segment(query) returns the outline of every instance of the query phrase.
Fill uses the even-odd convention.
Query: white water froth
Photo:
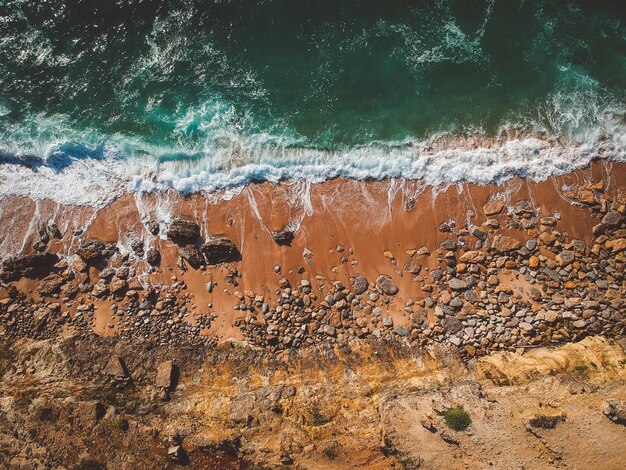
[[[264,152],[257,147],[252,153],[240,152],[234,164],[215,169],[214,159],[209,156],[191,160],[160,161],[154,156],[134,156],[121,159],[118,148],[105,149],[103,158],[71,159],[71,163],[58,170],[45,165],[35,168],[11,164],[0,165],[0,195],[29,196],[34,199],[52,199],[61,204],[104,206],[125,192],[149,192],[173,189],[185,194],[225,190],[221,197],[230,197],[250,182],[259,181],[279,182],[284,179],[300,179],[310,183],[318,183],[338,177],[360,180],[371,179],[398,178],[421,181],[429,185],[438,186],[464,182],[483,184],[499,183],[516,176],[540,181],[552,176],[566,173],[587,166],[595,157],[617,162],[626,162],[626,134],[614,135],[609,138],[593,140],[589,143],[565,146],[555,145],[535,137],[512,139],[491,147],[468,148],[463,146],[430,150],[427,143],[391,147],[373,146],[357,148],[342,152],[329,152],[320,150],[267,147]]]

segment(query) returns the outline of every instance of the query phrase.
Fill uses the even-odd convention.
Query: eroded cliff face
[[[405,347],[372,341],[355,342],[344,348],[325,346],[273,354],[238,343],[225,344],[218,349],[153,347],[95,335],[91,337],[69,336],[40,341],[26,339],[3,341],[0,362],[0,459],[6,468],[74,468],[101,463],[109,468],[159,468],[188,463],[191,468],[402,468],[591,468],[599,461],[604,468],[620,468],[626,448],[626,430],[617,411],[611,419],[604,415],[605,407],[626,400],[626,356],[620,344],[595,336],[554,349],[529,349],[521,353],[505,352],[465,362],[454,348],[435,347],[418,353]],[[465,430],[455,431],[445,423],[445,411],[462,406],[472,421]]]

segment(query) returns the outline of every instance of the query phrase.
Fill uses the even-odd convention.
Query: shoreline
[[[615,164],[626,162],[626,155],[619,142],[623,130],[615,128],[609,135],[605,131],[586,142],[574,141],[565,143],[544,133],[511,128],[495,136],[441,134],[401,149],[371,146],[338,152],[309,149],[284,149],[242,148],[233,142],[228,150],[212,157],[208,154],[188,159],[161,159],[155,156],[119,158],[116,152],[96,158],[53,152],[45,158],[35,157],[0,156],[0,192],[6,196],[31,198],[42,201],[52,200],[59,204],[101,208],[126,195],[176,191],[187,197],[196,194],[232,196],[242,192],[248,185],[265,184],[283,184],[287,181],[303,180],[310,184],[322,184],[339,178],[367,182],[398,179],[441,188],[453,184],[503,184],[512,179],[523,178],[539,182],[580,170],[600,162]]]
[[[44,316],[52,335],[67,327],[91,329],[102,335],[127,335],[170,343],[183,338],[213,344],[235,339],[274,350],[311,345],[326,341],[342,343],[369,336],[403,341],[417,348],[439,343],[456,346],[470,356],[488,354],[493,350],[575,341],[590,332],[621,336],[624,283],[618,268],[624,264],[623,252],[604,247],[623,238],[623,201],[626,188],[626,165],[601,161],[581,170],[539,182],[517,178],[500,185],[455,184],[439,189],[408,180],[361,181],[337,179],[314,185],[303,181],[252,184],[228,199],[206,194],[183,195],[174,193],[128,194],[103,208],[74,207],[16,197],[2,199],[4,226],[0,234],[2,254],[22,250],[21,256],[52,256],[44,273],[28,274],[19,262],[0,291],[2,322],[6,335],[10,307],[25,312],[24,325],[10,334],[25,334],[36,318]],[[608,212],[620,215],[604,241],[593,229]],[[593,308],[576,309],[579,299],[606,306],[618,316],[604,319]],[[11,307],[9,290],[26,295],[22,305]],[[595,273],[594,263],[609,261],[610,272]],[[587,269],[591,277],[573,278],[573,270]],[[550,298],[556,293],[564,298],[556,305]],[[564,250],[571,259],[558,261]],[[592,277],[603,281],[600,288]],[[604,296],[608,303],[596,303]]]

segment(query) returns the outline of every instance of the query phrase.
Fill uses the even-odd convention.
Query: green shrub
[[[456,431],[462,431],[466,429],[471,423],[471,419],[469,414],[465,411],[463,407],[459,406],[455,406],[442,413],[443,417],[447,426]]]

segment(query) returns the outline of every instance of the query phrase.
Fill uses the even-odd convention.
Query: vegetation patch
[[[330,443],[322,448],[322,453],[327,459],[332,460],[336,459],[338,457],[339,453],[339,446],[337,442],[333,441]]]
[[[443,417],[447,426],[452,429],[456,431],[462,431],[466,429],[471,423],[471,418],[468,412],[464,410],[463,406],[456,406],[449,409],[441,414]]]
[[[564,421],[565,417],[562,415],[549,415],[539,414],[530,419],[529,422],[530,425],[535,428],[546,429],[554,429],[558,423]]]

